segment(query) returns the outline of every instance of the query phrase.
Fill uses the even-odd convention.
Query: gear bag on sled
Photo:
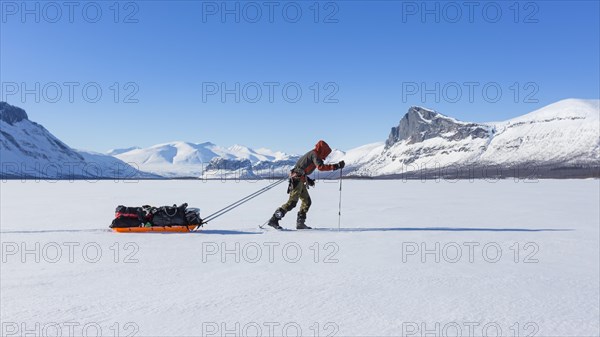
[[[121,232],[148,232],[152,231],[157,232],[184,232],[192,230],[202,225],[203,221],[200,215],[200,210],[196,208],[187,208],[187,202],[179,206],[168,206],[154,207],[147,205],[140,207],[128,207],[121,205],[117,206],[115,213],[115,217],[110,226],[114,231]]]

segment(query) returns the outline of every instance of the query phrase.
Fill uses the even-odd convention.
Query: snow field
[[[461,336],[595,336],[599,334],[599,224],[599,180],[484,181],[344,181],[341,231],[337,231],[338,181],[320,181],[310,192],[314,202],[306,223],[319,229],[311,231],[263,231],[258,228],[287,197],[283,185],[206,225],[202,232],[189,234],[129,234],[109,232],[108,228],[116,205],[169,204],[187,202],[193,207],[200,207],[204,216],[268,184],[264,181],[254,182],[213,181],[65,182],[8,181],[0,183],[2,262],[0,266],[0,310],[3,336],[24,336],[29,331],[36,335],[121,336],[223,336],[227,335],[302,336]],[[293,211],[282,220],[283,227],[294,229],[295,215]]]

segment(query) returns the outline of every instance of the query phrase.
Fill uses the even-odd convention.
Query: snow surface
[[[599,269],[600,183],[599,179],[520,181],[509,180],[495,181],[343,181],[342,231],[337,232],[338,181],[320,181],[311,192],[313,203],[307,222],[320,229],[312,231],[262,231],[257,229],[287,197],[283,185],[209,224],[198,234],[117,234],[107,230],[116,205],[168,204],[185,202],[202,209],[204,216],[266,185],[268,181],[220,181],[58,182],[9,181],[0,183],[0,238],[2,245],[0,312],[4,336],[15,329],[20,337],[26,329],[46,329],[46,335],[53,335],[58,323],[66,337],[68,323],[78,336],[86,323],[89,335],[95,335],[94,328],[100,327],[103,335],[169,336],[224,336],[228,330],[235,334],[257,335],[257,326],[262,335],[296,335],[296,327],[306,336],[425,336],[423,329],[433,330],[436,335],[456,335],[457,326],[466,337],[471,326],[475,335],[481,336],[485,325],[490,336],[500,327],[502,336],[599,336]],[[439,253],[409,255],[404,252],[413,247],[435,250],[439,242]],[[292,229],[296,214],[288,214],[282,226]],[[503,255],[493,262],[498,247]],[[456,262],[456,246],[463,253]],[[471,263],[468,246],[474,247]],[[296,250],[303,254],[296,263]]]

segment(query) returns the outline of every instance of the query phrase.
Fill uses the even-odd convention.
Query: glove
[[[315,186],[315,180],[310,178],[311,177],[306,177],[307,181],[307,185],[311,187]]]
[[[345,162],[343,160],[338,163],[333,165],[334,166],[334,170],[337,170],[345,167]]]

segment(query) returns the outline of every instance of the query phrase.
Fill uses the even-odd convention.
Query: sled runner
[[[187,226],[162,226],[140,227],[130,227],[116,228],[112,228],[113,231],[118,232],[132,232],[137,233],[154,232],[179,233],[192,231],[196,229],[197,225],[189,225]]]

